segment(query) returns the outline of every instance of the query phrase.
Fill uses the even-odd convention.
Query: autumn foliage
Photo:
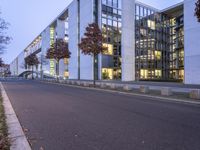
[[[197,18],[199,23],[200,21],[200,0],[197,0],[196,5],[195,3],[196,6],[195,11],[195,15]]]
[[[89,24],[87,28],[86,26],[86,31],[83,38],[81,39],[81,43],[79,44],[79,48],[80,48],[83,54],[88,55],[96,56],[101,53],[102,53],[107,50],[107,48],[103,46],[104,36],[103,38],[102,33],[98,25],[99,24],[93,23],[91,24]]]
[[[25,64],[29,66],[35,66],[39,64],[40,63],[37,56],[35,55],[37,54],[33,54],[29,55],[29,56],[25,58]]]
[[[29,55],[29,56],[25,58],[25,65],[27,66],[31,66],[32,68],[32,80],[33,78],[33,66],[36,66],[40,63],[37,56],[35,55],[37,54],[33,54]]]
[[[81,39],[81,43],[78,45],[81,50],[81,52],[85,55],[89,55],[93,56],[93,68],[94,78],[93,83],[95,87],[95,79],[96,75],[95,66],[95,59],[98,54],[103,53],[108,50],[107,49],[107,48],[103,46],[103,43],[105,40],[102,34],[102,32],[99,27],[98,24],[94,23],[90,24],[86,27],[86,31],[83,38]]]
[[[65,58],[70,58],[71,53],[68,48],[68,43],[64,41],[66,40],[61,39],[57,39],[55,43],[54,42],[48,50],[47,49],[46,58],[49,59],[56,59],[54,60],[58,61]]]
[[[47,59],[52,59],[56,60],[57,67],[56,72],[58,76],[59,74],[59,61],[62,59],[66,58],[70,58],[71,54],[71,53],[68,48],[68,43],[63,39],[56,39],[56,40],[47,51],[46,56]]]

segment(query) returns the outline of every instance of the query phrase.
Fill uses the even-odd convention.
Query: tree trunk
[[[96,56],[94,54],[93,59],[93,86],[96,87],[96,84],[95,79],[96,75],[95,62],[95,58]]]
[[[34,79],[33,74],[33,65],[32,68],[32,81]]]
[[[59,60],[56,60],[56,76],[58,82],[59,80]]]

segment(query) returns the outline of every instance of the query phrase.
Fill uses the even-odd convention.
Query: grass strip
[[[1,95],[0,96],[0,150],[8,150],[10,149],[10,145],[8,137],[8,129],[6,123],[6,119],[4,111],[3,103],[3,99]]]

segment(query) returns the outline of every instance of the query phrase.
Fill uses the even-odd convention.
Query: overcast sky
[[[3,18],[8,22],[10,23],[10,28],[9,26],[8,34],[13,38],[12,43],[8,46],[6,51],[4,55],[3,56],[4,61],[7,63],[11,63],[12,60],[29,44],[48,24],[59,14],[63,11],[72,0],[0,0],[0,10],[2,13]],[[138,0],[140,1],[160,9],[162,9],[182,1],[183,0]]]

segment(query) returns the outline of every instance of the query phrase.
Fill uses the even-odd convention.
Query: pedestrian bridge
[[[40,77],[41,76],[41,72],[39,71],[35,71],[31,72],[33,71],[27,70],[18,75],[18,77],[23,77],[27,78],[28,76],[32,75],[33,72],[33,75],[35,77]],[[56,78],[48,74],[44,73],[43,74],[43,78]]]

